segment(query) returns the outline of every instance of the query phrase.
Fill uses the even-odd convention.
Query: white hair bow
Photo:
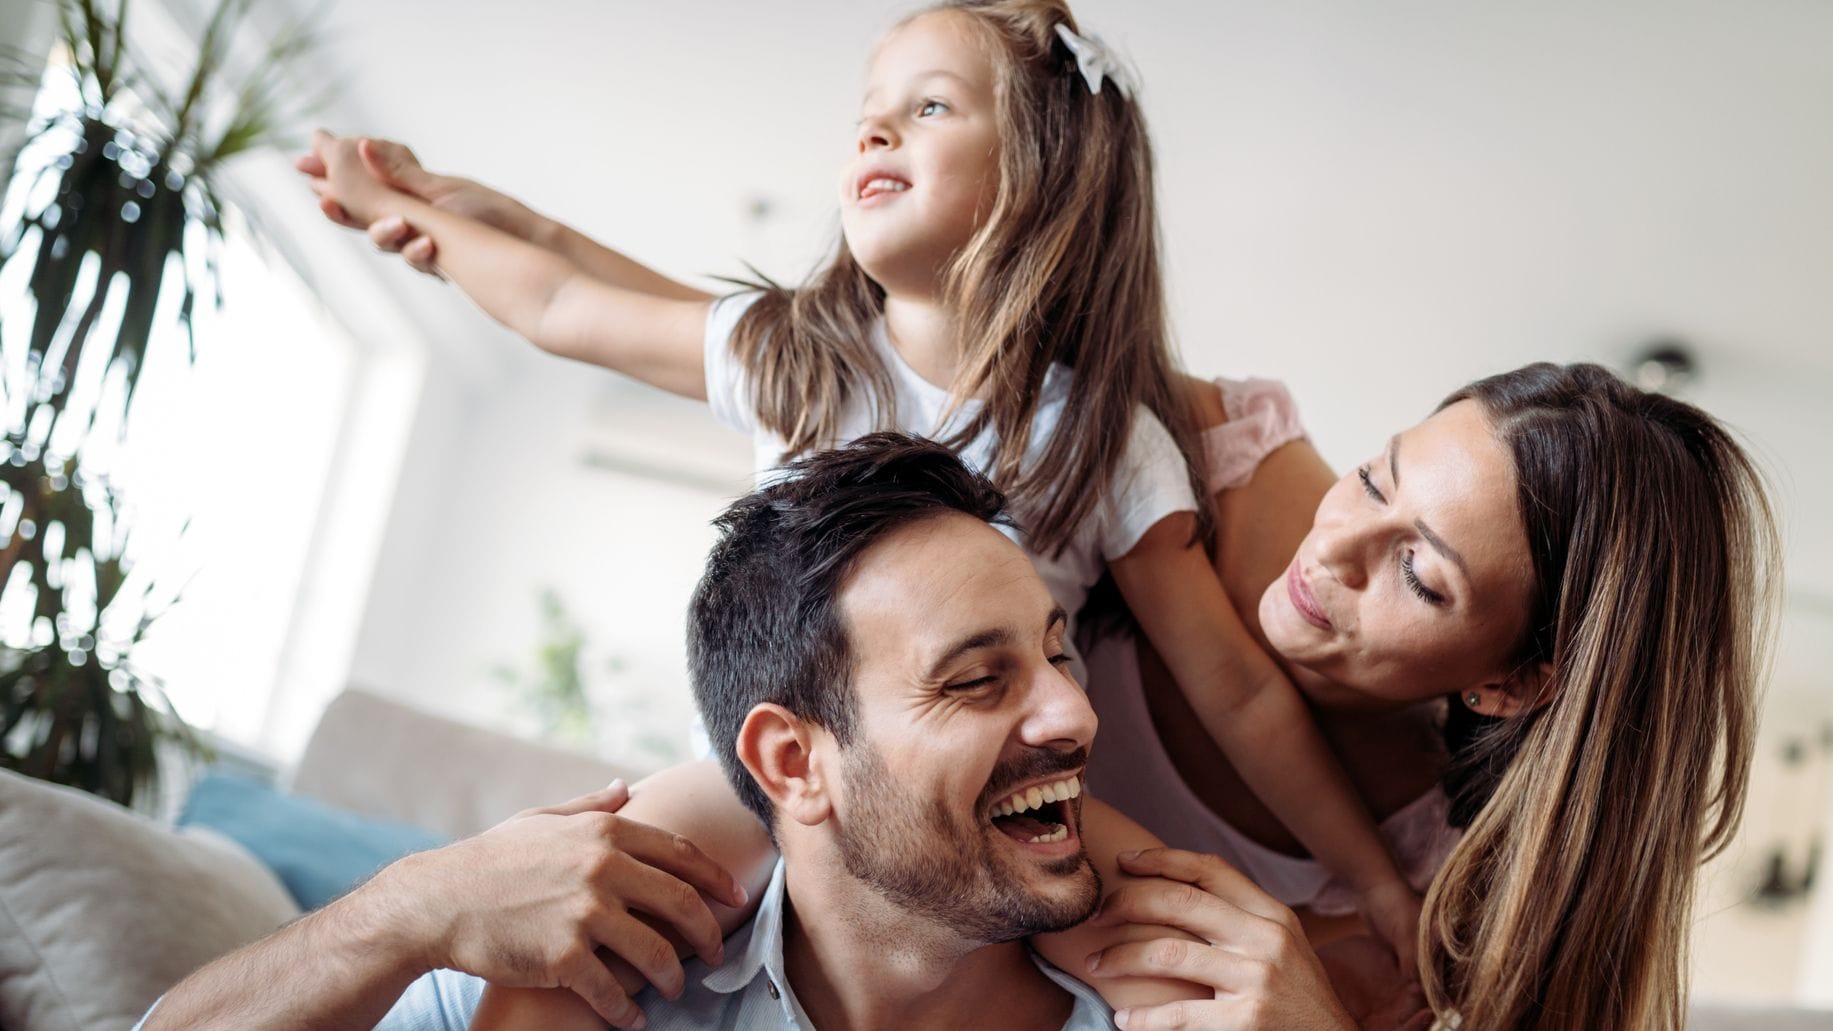
[[[1100,94],[1104,79],[1111,80],[1124,97],[1130,98],[1131,92],[1124,70],[1118,60],[1099,38],[1094,36],[1084,37],[1071,30],[1066,24],[1059,23],[1055,27],[1056,34],[1060,37],[1076,59],[1079,72],[1085,80],[1092,94]]]

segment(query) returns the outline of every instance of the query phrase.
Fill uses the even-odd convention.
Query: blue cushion
[[[344,893],[367,876],[403,855],[444,844],[448,839],[424,829],[369,819],[307,798],[280,793],[271,786],[243,775],[211,771],[198,780],[177,823],[207,827],[237,841],[273,870],[303,909],[312,910]]]

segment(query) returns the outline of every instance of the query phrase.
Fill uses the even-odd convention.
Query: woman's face
[[[1519,509],[1512,459],[1477,403],[1463,400],[1393,438],[1383,451],[1333,485],[1320,504],[1313,525],[1285,574],[1265,590],[1258,609],[1263,629],[1274,649],[1291,662],[1332,682],[1312,693],[1324,704],[1403,704],[1502,682],[1525,626],[1532,572]]]

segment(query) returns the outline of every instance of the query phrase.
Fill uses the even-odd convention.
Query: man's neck
[[[951,390],[961,364],[960,345],[953,321],[941,304],[931,298],[916,298],[888,293],[884,308],[887,332],[892,346],[909,366],[928,382],[945,390]]]
[[[1020,941],[988,945],[966,941],[948,929],[900,908],[846,873],[836,854],[827,863],[802,857],[786,866],[787,904],[783,929],[786,972],[795,996],[815,1026],[827,1031],[893,1027],[910,1029],[988,1027],[1056,1031],[1068,1019],[1074,1000],[1039,970]]]

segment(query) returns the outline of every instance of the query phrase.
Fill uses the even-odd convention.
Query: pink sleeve
[[[1262,461],[1280,447],[1306,436],[1295,402],[1284,385],[1278,381],[1254,378],[1243,380],[1218,378],[1214,381],[1220,391],[1228,421],[1203,433],[1209,487],[1212,492],[1239,487],[1248,482]]]

